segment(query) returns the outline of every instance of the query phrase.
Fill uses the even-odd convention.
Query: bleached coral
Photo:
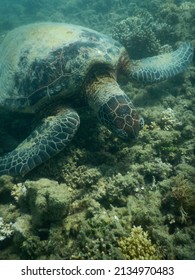
[[[171,130],[176,122],[176,118],[173,110],[174,109],[168,108],[162,112],[161,117],[161,123],[163,130]]]
[[[13,232],[12,223],[5,223],[2,217],[0,217],[0,242],[1,242],[12,236]]]
[[[15,184],[12,189],[11,194],[11,195],[15,200],[17,203],[20,199],[20,198],[26,195],[26,189],[25,184],[21,183],[17,183],[19,184]]]

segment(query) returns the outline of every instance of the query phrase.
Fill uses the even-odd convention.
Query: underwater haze
[[[67,100],[78,109],[81,121],[80,127],[73,140],[64,150],[23,177],[0,176],[0,259],[107,259],[125,260],[142,259],[182,260],[195,259],[195,128],[195,58],[184,73],[162,82],[147,85],[124,80],[123,77],[119,77],[121,88],[128,96],[144,119],[145,125],[136,140],[128,142],[118,138],[100,124],[87,104],[84,97],[80,100],[74,95]],[[111,37],[124,46],[131,59],[139,59],[174,51],[183,42],[191,42],[195,48],[195,1],[167,0],[43,0],[36,1],[23,0],[0,0],[0,43],[2,43],[8,33],[15,28],[26,24],[44,22],[59,22],[75,24],[96,30]],[[21,114],[12,115],[0,108],[0,157],[16,147],[26,138],[37,119],[33,121],[30,113],[25,117]]]

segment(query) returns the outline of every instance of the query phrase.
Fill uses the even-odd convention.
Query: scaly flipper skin
[[[158,82],[174,76],[185,71],[191,62],[193,58],[193,54],[194,52],[192,44],[189,42],[185,42],[175,51],[173,52],[155,56],[131,62],[130,71],[130,77],[136,80],[141,82],[148,83]]]
[[[33,169],[37,166],[46,161],[58,153],[71,141],[77,130],[80,122],[78,114],[74,110],[65,108],[67,109],[60,109],[56,114],[43,119],[41,124],[20,144],[17,148],[4,156],[0,158],[0,175],[4,174],[13,175],[19,175],[23,176]]]

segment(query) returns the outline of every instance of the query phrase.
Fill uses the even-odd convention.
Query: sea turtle
[[[137,137],[139,131],[143,126],[143,119],[139,115],[126,94],[122,91],[117,82],[118,74],[124,74],[127,78],[145,82],[157,82],[173,76],[184,71],[192,60],[193,50],[191,43],[185,42],[174,52],[136,61],[130,60],[125,48],[118,42],[107,36],[90,29],[70,24],[45,22],[47,23],[36,23],[19,27],[8,33],[0,47],[0,112],[13,112],[38,114],[43,111],[45,107],[49,108],[47,113],[30,135],[13,150],[0,157],[0,174],[20,175],[24,176],[28,172],[58,153],[71,141],[79,126],[80,121],[77,112],[69,106],[66,106],[66,99],[71,98],[74,104],[75,94],[83,94],[103,125],[120,137],[126,139]]]

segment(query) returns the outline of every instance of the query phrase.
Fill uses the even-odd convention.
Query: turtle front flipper
[[[190,42],[186,42],[181,45],[177,50],[173,52],[155,56],[135,61],[131,61],[130,70],[130,77],[134,79],[142,82],[151,83],[161,81],[176,75],[185,71],[193,58],[193,52],[194,52],[192,44]]]
[[[61,151],[72,139],[79,126],[80,121],[78,115],[75,111],[71,109],[63,108],[54,115],[48,117],[42,120],[41,124],[14,150],[2,157],[0,157],[0,175],[6,174],[11,175],[21,175],[23,176],[36,167]]]

